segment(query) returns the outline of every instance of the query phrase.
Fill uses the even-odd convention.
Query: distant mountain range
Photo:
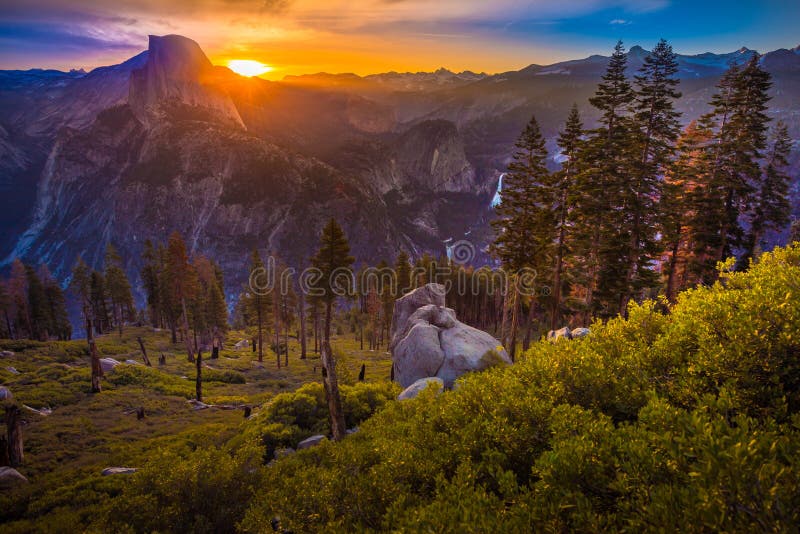
[[[48,264],[57,275],[65,276],[78,255],[99,266],[107,242],[113,242],[128,260],[128,272],[137,279],[144,239],[164,240],[171,230],[182,231],[192,249],[209,254],[220,261],[234,289],[247,278],[246,255],[254,246],[279,255],[291,264],[304,265],[315,248],[319,231],[329,216],[336,216],[345,228],[357,257],[370,262],[393,258],[399,249],[444,254],[448,240],[468,238],[478,247],[477,262],[488,260],[482,250],[490,240],[491,202],[510,157],[514,141],[532,113],[538,117],[555,159],[555,138],[573,101],[578,104],[589,127],[597,116],[587,103],[609,59],[601,55],[492,75],[471,72],[389,73],[360,77],[352,74],[290,76],[280,82],[240,77],[224,67],[212,65],[194,41],[175,35],[150,38],[148,50],[118,65],[85,71],[0,71],[0,191],[5,209],[0,210],[0,262],[6,267],[14,257]],[[757,52],[743,48],[732,53],[679,56],[682,98],[678,104],[686,123],[704,113],[717,81],[729,64],[745,62]],[[788,122],[793,139],[800,139],[800,47],[766,53],[759,59],[774,78],[770,115]],[[629,52],[629,75],[641,65],[648,51],[634,45]],[[793,187],[794,216],[800,216],[800,178]],[[795,177],[800,169],[800,145],[791,159]]]

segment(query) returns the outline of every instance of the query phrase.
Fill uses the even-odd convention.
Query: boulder
[[[0,386],[0,400],[9,401],[13,400],[13,395],[10,390],[6,387],[4,386]]]
[[[555,342],[556,341],[563,338],[566,339],[572,339],[572,334],[569,327],[564,327],[558,330],[552,330],[548,332],[547,336],[547,340]]]
[[[99,361],[103,372],[106,373],[112,371],[115,367],[121,363],[121,362],[109,357],[107,358],[101,358]]]
[[[590,329],[581,327],[582,328],[577,328],[571,331],[571,335],[573,339],[576,339],[584,337],[589,335],[590,333]]]
[[[19,485],[28,483],[27,478],[21,474],[16,469],[6,466],[0,467],[0,489],[9,489]]]
[[[458,321],[454,311],[444,306],[444,286],[437,284],[428,284],[398,299],[395,304],[390,343],[396,380],[406,389],[422,378],[437,377],[443,381],[444,387],[451,388],[457,378],[467,372],[483,370],[498,364],[511,364],[510,358],[499,341],[489,334]]]
[[[313,447],[317,445],[327,438],[323,435],[314,435],[300,442],[297,446],[297,450],[307,449]]]
[[[106,467],[101,473],[102,476],[105,476],[121,474],[132,474],[136,472],[138,468],[120,467]]]
[[[0,351],[0,357],[6,358],[10,358],[15,356],[15,353],[11,351],[3,350],[5,351]]]
[[[444,388],[444,383],[442,379],[437,377],[428,377],[417,380],[405,389],[398,395],[397,400],[407,400],[415,398],[430,385],[432,385],[437,389],[437,393],[441,393]]]

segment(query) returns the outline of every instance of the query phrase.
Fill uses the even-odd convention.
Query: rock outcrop
[[[457,378],[467,372],[483,370],[495,365],[511,363],[509,356],[499,341],[487,333],[458,321],[454,311],[444,306],[445,287],[437,284],[428,284],[398,299],[395,304],[390,343],[396,379],[405,389],[422,378],[436,377],[442,380],[445,387],[451,388]]]

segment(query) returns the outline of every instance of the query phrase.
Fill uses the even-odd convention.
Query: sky
[[[116,64],[147,48],[147,35],[181,34],[198,42],[213,63],[223,65],[233,59],[248,59],[268,64],[274,69],[263,77],[278,80],[286,75],[321,72],[353,72],[360,75],[390,71],[429,71],[441,67],[492,73],[518,69],[533,63],[548,64],[598,53],[608,55],[619,38],[628,46],[638,44],[648,49],[662,37],[668,39],[678,53],[731,52],[743,46],[763,52],[800,45],[800,0],[558,0],[101,0],[2,0],[0,7],[0,69],[54,68],[64,70]]]

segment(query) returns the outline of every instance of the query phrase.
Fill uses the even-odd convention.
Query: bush
[[[117,386],[132,385],[137,385],[149,388],[164,394],[190,398],[194,397],[195,393],[194,383],[149,367],[137,365],[119,364],[113,370],[106,375],[109,382]]]
[[[687,291],[666,315],[653,301],[629,307],[628,318],[594,323],[592,337],[561,343],[537,342],[517,364],[463,377],[457,390],[438,395],[426,390],[413,402],[391,402],[361,425],[361,431],[337,444],[327,443],[277,461],[265,474],[265,481],[242,523],[243,531],[268,531],[270,518],[279,516],[292,531],[582,531],[663,529],[669,531],[792,531],[800,521],[800,244],[765,255],[746,273],[726,273],[715,286]],[[291,418],[273,427],[275,433],[291,428]]]
[[[246,382],[245,376],[239,372],[227,370],[223,371],[213,370],[208,370],[204,369],[202,375],[203,382],[218,382],[230,384],[245,384]]]

